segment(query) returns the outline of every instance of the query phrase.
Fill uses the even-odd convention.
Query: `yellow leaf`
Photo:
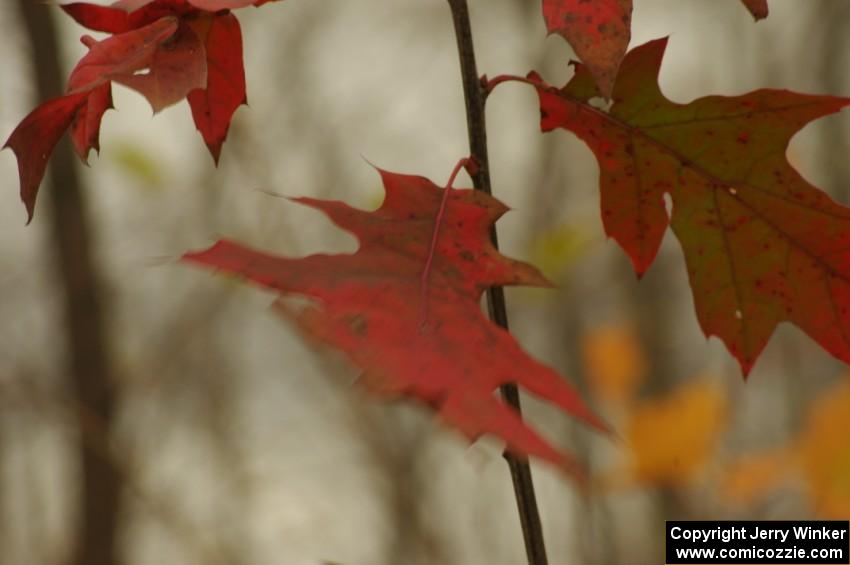
[[[803,482],[797,485],[806,492],[817,515],[830,519],[846,519],[850,512],[850,438],[846,432],[850,427],[850,382],[843,380],[838,385],[827,390],[812,402],[801,429],[788,447],[746,455],[732,465],[725,475],[723,490],[731,499],[748,504],[773,491],[788,479],[795,478]]]
[[[843,380],[839,385],[829,390],[812,403],[804,428],[798,439],[797,448],[800,465],[807,481],[807,485],[818,513],[828,518],[845,519],[850,515],[850,434],[850,382]]]
[[[592,329],[583,336],[581,345],[585,369],[593,393],[600,398],[614,404],[623,404],[632,398],[636,390],[646,376],[648,362],[639,341],[636,329],[630,324],[612,324]]]
[[[130,142],[114,143],[107,155],[123,173],[137,181],[146,188],[159,188],[164,182],[163,175],[160,166],[154,157],[141,146]]]
[[[790,449],[773,449],[743,455],[729,466],[724,475],[721,486],[721,491],[729,500],[742,505],[749,505],[753,504],[772,491],[789,476],[789,472],[795,465],[795,452]]]
[[[692,478],[711,455],[725,423],[726,402],[723,393],[708,380],[701,379],[686,383],[667,395],[642,401],[637,405],[630,418],[626,433],[626,439],[630,449],[630,473],[635,481],[644,483],[674,485],[683,484]]]
[[[553,280],[561,279],[584,255],[590,248],[592,241],[589,230],[578,228],[573,225],[564,225],[540,234],[532,241],[530,250],[531,262],[541,270],[548,279]]]

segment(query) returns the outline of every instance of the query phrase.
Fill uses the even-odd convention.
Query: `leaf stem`
[[[491,79],[482,78],[482,81],[485,97],[489,95],[498,85],[507,82],[518,82],[528,84],[534,86],[540,86],[543,84],[541,81],[526,77],[522,77],[513,75],[499,75]]]
[[[465,100],[467,124],[471,157],[477,166],[477,170],[471,173],[474,187],[488,194],[492,193],[491,186],[486,134],[485,99],[488,91],[484,82],[479,79],[475,55],[467,0],[447,0],[451,9],[458,49]],[[540,517],[530,467],[527,460],[505,452],[504,456],[510,468],[529,565],[548,565]],[[487,301],[490,318],[502,328],[508,330],[508,320],[503,287],[493,287],[487,291]],[[521,414],[519,393],[516,384],[509,383],[500,387],[501,396],[507,404]],[[491,241],[498,249],[498,240],[495,225],[491,229]]]
[[[473,162],[470,158],[463,158],[458,161],[451,173],[444,189],[440,205],[435,219],[435,223],[426,261],[420,280],[421,296],[420,327],[424,328],[427,322],[428,314],[428,282],[437,245],[440,229],[444,220],[445,212],[449,194],[456,178],[462,168],[467,168],[471,175],[475,170]]]

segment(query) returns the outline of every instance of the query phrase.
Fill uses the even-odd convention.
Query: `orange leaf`
[[[800,465],[806,477],[809,491],[820,514],[837,519],[846,519],[850,512],[850,441],[847,434],[850,429],[850,383],[845,380],[819,397],[812,405],[803,430],[798,439],[797,448]]]
[[[639,403],[631,416],[625,435],[630,454],[629,469],[635,481],[645,483],[674,485],[686,482],[696,474],[711,455],[725,423],[725,398],[721,391],[709,381],[702,379],[682,385],[666,396],[646,400]]]
[[[795,469],[795,453],[788,449],[777,449],[746,454],[739,458],[725,470],[721,486],[723,494],[730,500],[736,503],[744,505],[751,505],[776,488],[789,477],[790,472]]]
[[[582,338],[582,350],[585,368],[591,388],[597,396],[610,402],[621,405],[631,399],[645,377],[647,369],[647,361],[634,327],[627,324],[601,326],[590,330]]]

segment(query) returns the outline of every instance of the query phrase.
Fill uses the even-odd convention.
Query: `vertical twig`
[[[471,175],[475,189],[491,194],[491,189],[486,134],[485,105],[485,90],[479,78],[473,45],[467,0],[448,0],[452,14],[459,55],[466,107],[466,113],[471,156],[478,168]],[[510,468],[525,544],[529,565],[544,565],[548,564],[529,462],[506,452],[505,457]],[[500,327],[508,329],[508,321],[504,293],[500,286],[487,291],[487,301],[490,318]],[[506,384],[501,387],[500,392],[506,403],[521,413],[519,393],[515,384]],[[492,243],[498,248],[497,232],[494,226],[491,230]]]
[[[58,145],[49,166],[51,182],[49,193],[50,207],[51,248],[54,254],[57,278],[63,295],[68,366],[67,370],[79,402],[107,425],[111,423],[115,407],[111,362],[106,341],[102,312],[100,286],[91,250],[91,241],[83,194],[70,146],[66,139]],[[109,461],[81,441],[81,492],[80,533],[73,560],[75,565],[111,565],[115,563],[121,484]],[[47,100],[62,93],[60,59],[56,31],[50,12],[53,6],[28,0],[18,0],[18,8],[31,43],[39,100]]]

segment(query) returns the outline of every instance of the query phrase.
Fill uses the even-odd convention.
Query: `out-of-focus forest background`
[[[101,153],[87,169],[59,155],[29,228],[19,199],[15,158],[9,150],[0,157],[0,565],[321,565],[517,564],[525,561],[510,479],[497,442],[485,439],[470,448],[418,406],[375,402],[350,385],[356,374],[338,355],[308,345],[269,309],[273,295],[177,262],[179,255],[225,236],[281,254],[354,250],[354,242],[319,214],[269,194],[313,195],[374,209],[382,197],[379,179],[365,159],[392,171],[423,174],[441,183],[468,149],[457,58],[448,6],[441,0],[290,0],[238,12],[244,29],[249,106],[239,110],[216,170],[183,102],[154,117],[142,97],[116,85],[116,109],[104,117]],[[669,235],[652,270],[638,283],[621,251],[603,236],[598,210],[596,162],[584,145],[565,131],[540,136],[534,90],[519,84],[500,87],[487,106],[495,193],[515,210],[498,223],[505,253],[535,262],[559,285],[558,290],[508,290],[513,332],[529,351],[577,384],[620,433],[620,441],[592,434],[544,404],[527,399],[527,417],[553,441],[580,454],[594,470],[597,486],[585,499],[555,469],[533,464],[551,563],[660,564],[665,519],[752,519],[847,518],[850,513],[850,391],[847,370],[793,327],[780,328],[745,385],[736,364],[717,340],[706,341],[697,325],[680,248]],[[757,25],[737,0],[638,0],[635,8],[633,46],[663,35],[672,36],[660,81],[667,96],[681,103],[706,94],[739,94],[762,86],[850,95],[850,2],[835,0],[772,0],[770,17]],[[76,39],[85,32],[55,7],[29,0],[0,1],[0,137],[5,138],[45,92],[59,89],[84,48]],[[538,0],[472,0],[471,7],[480,71],[491,75],[539,69],[553,85],[568,79],[569,46],[558,37],[546,38]],[[804,176],[844,203],[850,203],[850,111],[809,125],[793,140],[788,156]],[[62,76],[49,60],[54,22]]]

